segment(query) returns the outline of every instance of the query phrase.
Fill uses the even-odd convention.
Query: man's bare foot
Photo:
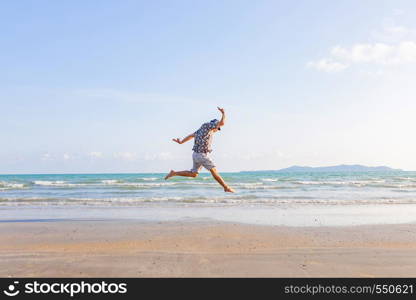
[[[176,171],[172,170],[169,172],[170,173],[166,175],[164,179],[166,180],[173,176],[174,176],[174,172]]]
[[[229,187],[224,188],[224,191],[227,192],[234,193],[235,191],[235,190]]]

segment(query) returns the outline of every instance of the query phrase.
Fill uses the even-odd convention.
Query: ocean
[[[9,206],[83,206],[97,207],[110,206],[114,207],[151,206],[156,207],[171,206],[194,206],[198,207],[211,206],[283,206],[322,205],[398,204],[416,204],[416,172],[396,171],[398,172],[321,173],[239,172],[222,174],[225,181],[238,192],[234,194],[225,193],[209,173],[202,173],[196,178],[174,177],[165,182],[163,173],[148,174],[80,174],[0,175],[0,207]]]
[[[0,222],[89,221],[110,220],[127,220],[159,222],[171,221],[204,220],[279,226],[348,226],[355,225],[416,223],[416,172],[393,171],[395,172],[321,173],[239,172],[222,174],[224,180],[238,192],[234,194],[225,193],[209,173],[202,173],[196,178],[174,177],[165,182],[163,174],[80,174],[0,175]]]

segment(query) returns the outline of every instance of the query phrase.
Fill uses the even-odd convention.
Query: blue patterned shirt
[[[212,129],[216,128],[218,126],[219,120],[215,119],[211,121],[203,124],[194,134],[195,135],[194,142],[193,151],[199,153],[207,153],[212,152],[211,146],[212,138],[212,133],[213,135]]]

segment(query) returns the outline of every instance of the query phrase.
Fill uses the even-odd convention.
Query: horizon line
[[[133,174],[165,174],[168,172],[86,172],[60,173],[53,172],[49,173],[0,173],[0,176],[19,175],[107,175],[126,174],[124,175]],[[289,168],[291,167],[287,167],[287,168],[276,169],[264,170],[251,170],[229,171],[221,171],[221,173],[230,173],[253,172],[273,172],[280,171],[280,170]],[[390,168],[394,171],[412,172],[416,172],[416,170],[410,170],[398,169]],[[205,173],[209,174],[209,171],[203,171],[199,173]]]

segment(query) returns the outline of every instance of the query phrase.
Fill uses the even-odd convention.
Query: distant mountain
[[[278,170],[275,172],[380,172],[399,171],[403,171],[400,169],[394,169],[389,167],[383,166],[371,167],[360,165],[336,165],[338,166],[319,167],[297,166],[291,166],[291,167]]]

